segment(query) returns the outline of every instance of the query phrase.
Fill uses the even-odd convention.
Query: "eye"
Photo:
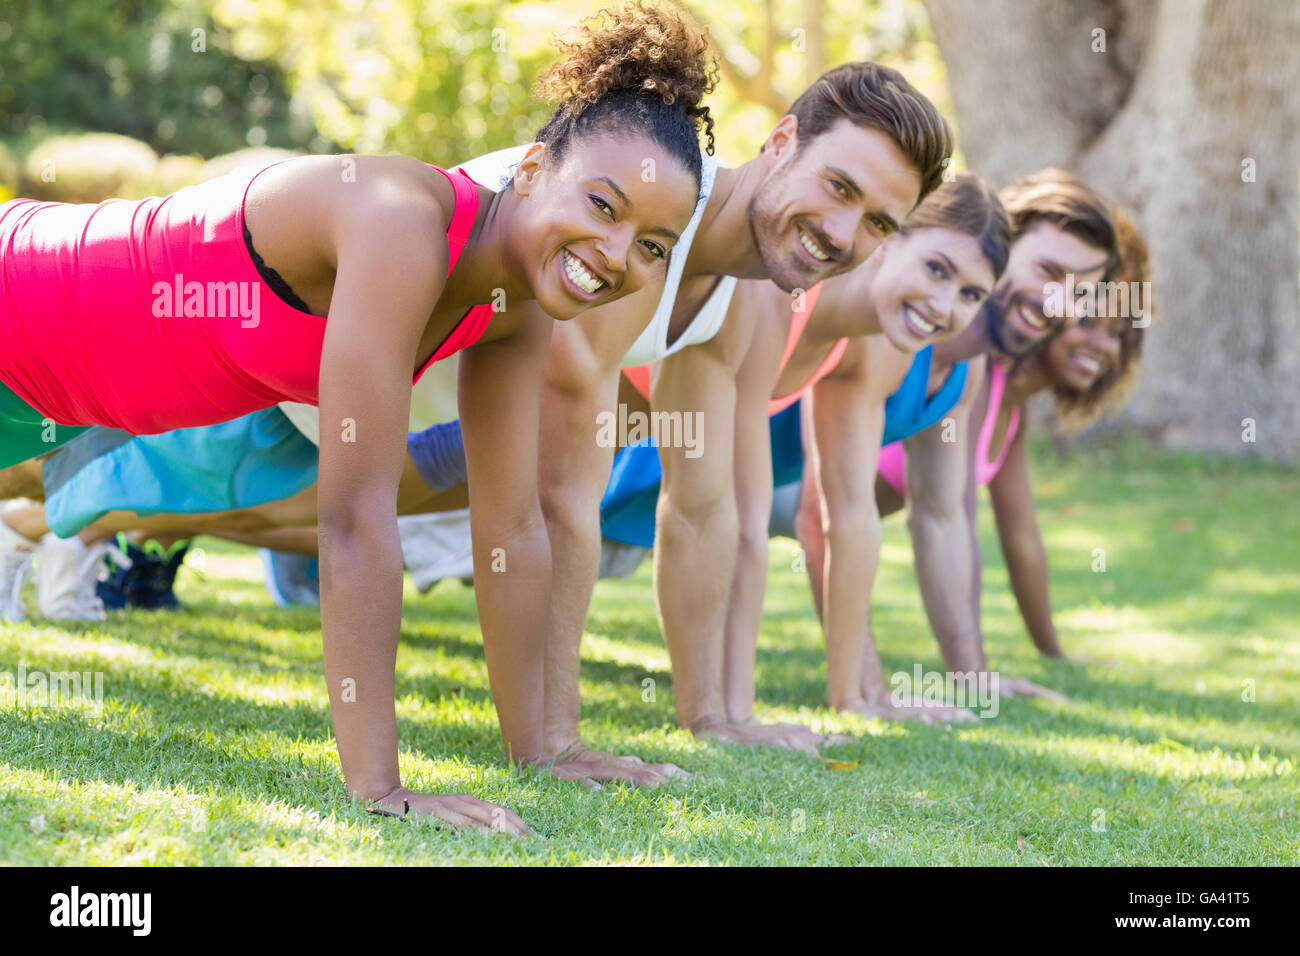
[[[889,230],[888,224],[882,219],[876,216],[870,216],[868,220],[873,229],[880,234],[886,234]]]
[[[940,263],[935,260],[929,260],[926,264],[928,271],[937,279],[941,279],[946,278],[947,272]]]
[[[980,302],[983,298],[983,290],[976,288],[967,288],[962,291],[962,296],[966,302],[973,304]]]
[[[662,246],[648,240],[642,242],[643,248],[649,251],[652,256],[659,259],[664,258],[667,254],[666,249]]]
[[[613,219],[613,214],[612,207],[598,196],[592,195],[588,197],[596,207],[603,213]]]
[[[1096,318],[1086,315],[1079,318],[1078,325],[1082,328],[1092,328],[1096,323]]]
[[[832,187],[839,195],[844,196],[848,195],[847,187],[841,181],[832,179],[830,183]]]

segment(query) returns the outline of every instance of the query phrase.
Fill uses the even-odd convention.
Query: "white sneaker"
[[[16,532],[0,518],[0,620],[12,623],[26,620],[25,608],[19,596],[25,579],[32,565],[32,560],[37,543]]]
[[[100,577],[102,559],[106,553],[117,550],[109,539],[88,547],[76,536],[62,540],[51,533],[41,539],[36,561],[37,605],[41,615],[50,620],[104,620],[106,616],[102,600],[97,596],[96,585]]]

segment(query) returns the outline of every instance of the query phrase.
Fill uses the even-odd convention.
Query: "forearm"
[[[321,613],[325,671],[334,729],[346,785],[350,793],[370,801],[381,798],[400,784],[394,696],[395,664],[401,621],[402,557],[395,521],[368,523],[348,529],[320,528]]]
[[[579,741],[580,703],[580,644],[597,578],[600,558],[600,526],[597,499],[593,498],[587,510],[571,501],[544,507],[552,554],[552,578],[549,621],[545,657],[545,709],[543,747],[548,756],[558,756]]]
[[[914,510],[908,517],[913,541],[916,572],[926,613],[947,667],[951,671],[979,671],[985,668],[979,621],[974,617],[971,599],[974,572],[969,541],[974,532],[966,518],[958,509],[945,518]]]
[[[820,498],[816,482],[806,470],[801,486],[799,508],[796,519],[796,529],[804,556],[812,597],[819,620],[825,628],[824,584],[826,541],[821,518]]]
[[[1004,543],[1003,549],[1013,590],[1028,632],[1038,650],[1044,654],[1055,657],[1063,656],[1054,627],[1049,596],[1049,580],[1046,553],[1041,540],[1035,540],[1014,544]]]
[[[658,535],[654,557],[655,585],[660,624],[672,663],[676,707],[680,725],[694,731],[725,723],[723,688],[724,632],[733,569],[737,558],[738,520],[734,504],[721,506],[709,512],[703,520],[692,521],[661,499],[657,517]]]
[[[723,685],[725,713],[730,722],[743,722],[752,718],[755,693],[755,670],[757,637],[761,627],[768,563],[766,526],[762,525],[740,536],[725,627]]]
[[[823,603],[825,610],[824,629],[827,649],[828,701],[833,708],[843,709],[863,697],[865,688],[870,688],[877,699],[884,691],[884,678],[870,633],[870,600],[880,549],[880,524],[878,518],[865,517],[845,524],[832,524],[826,531],[826,564]]]
[[[508,535],[495,535],[489,530],[474,535],[475,594],[492,694],[509,758],[516,764],[530,763],[541,756],[545,688],[544,671],[551,577],[551,553],[545,527],[539,515],[536,522]]]

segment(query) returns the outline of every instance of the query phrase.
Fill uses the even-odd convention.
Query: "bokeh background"
[[[723,79],[713,98],[721,160],[736,165],[753,155],[772,124],[812,78],[846,60],[872,59],[898,68],[939,106],[959,132],[958,165],[976,169],[999,185],[1048,164],[1072,168],[1133,214],[1152,245],[1157,311],[1138,392],[1122,419],[1091,430],[1136,429],[1153,444],[1291,461],[1300,460],[1300,137],[1300,4],[1285,0],[779,0],[690,2],[682,4],[711,29]],[[591,0],[70,0],[8,0],[0,10],[0,199],[23,195],[78,202],[164,193],[281,151],[401,153],[444,165],[529,139],[549,110],[531,96],[532,79],[552,55],[549,36],[605,4]]]

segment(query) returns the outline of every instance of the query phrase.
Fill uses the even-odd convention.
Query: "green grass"
[[[531,840],[438,831],[429,826],[371,816],[345,803],[321,680],[319,619],[312,611],[275,609],[262,592],[253,553],[205,540],[207,575],[181,577],[188,614],[118,616],[96,626],[0,625],[0,670],[103,671],[103,712],[17,706],[11,682],[0,684],[0,862],[30,864],[838,863],[843,864],[1293,864],[1300,862],[1296,764],[1300,746],[1300,512],[1296,474],[1261,464],[1150,456],[1122,439],[1058,459],[1044,445],[1034,448],[1040,519],[1050,554],[1058,628],[1075,665],[1039,659],[1023,632],[984,507],[985,627],[992,666],[1068,693],[1070,704],[1018,699],[1004,702],[998,717],[959,727],[904,726],[833,716],[824,706],[825,660],[803,579],[791,569],[792,541],[776,540],[758,666],[760,715],[858,734],[862,742],[835,752],[862,762],[855,770],[833,770],[806,756],[701,743],[675,728],[667,656],[657,631],[649,571],[599,586],[584,647],[584,729],[590,744],[679,764],[697,774],[693,783],[646,791],[612,786],[596,792],[503,765],[469,589],[448,581],[424,598],[409,590],[397,684],[403,779],[412,788],[471,793],[516,808],[538,833]],[[905,529],[897,517],[888,521],[874,618],[887,672],[940,665],[916,592]],[[1096,547],[1106,549],[1106,573],[1091,570]],[[656,681],[654,701],[643,701],[644,679]]]

